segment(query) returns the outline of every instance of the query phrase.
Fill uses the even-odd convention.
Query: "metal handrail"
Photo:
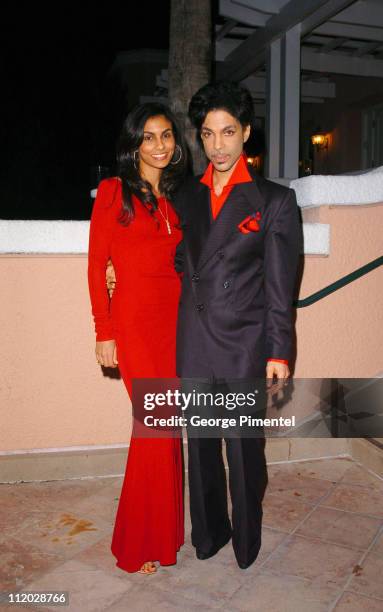
[[[356,280],[366,274],[382,265],[383,265],[383,256],[380,256],[367,264],[348,274],[327,286],[307,297],[303,299],[294,301],[293,306],[297,308],[306,307],[320,300],[348,284]]]

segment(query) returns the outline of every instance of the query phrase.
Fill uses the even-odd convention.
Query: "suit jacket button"
[[[223,288],[226,289],[230,286],[230,280],[229,282],[228,280],[223,283]]]
[[[196,306],[197,311],[199,311],[199,312],[203,310],[204,308],[204,304],[202,303],[198,304]]]
[[[193,273],[192,277],[191,278],[192,282],[198,282],[200,279],[200,277],[198,273]]]

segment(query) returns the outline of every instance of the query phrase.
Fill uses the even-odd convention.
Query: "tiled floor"
[[[269,465],[269,484],[264,502],[263,544],[257,561],[245,571],[237,567],[230,543],[210,560],[198,561],[190,542],[190,520],[187,513],[186,532],[187,542],[179,554],[177,566],[159,568],[155,575],[128,574],[117,568],[109,547],[122,478],[111,478],[0,485],[0,590],[67,590],[70,594],[70,607],[32,607],[34,611],[61,610],[80,612],[192,611],[211,610],[266,612],[338,612],[383,611],[383,482],[349,459],[340,458]],[[0,605],[1,610],[22,609],[8,606]]]

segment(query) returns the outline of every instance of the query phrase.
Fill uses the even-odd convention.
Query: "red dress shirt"
[[[234,186],[234,185],[252,181],[253,180],[248,170],[247,165],[246,158],[243,153],[238,160],[226,185],[224,186],[221,194],[217,195],[214,190],[213,179],[213,164],[210,162],[204,174],[200,180],[200,182],[208,186],[210,190],[210,198],[212,217],[215,220],[221,210]],[[288,360],[273,358],[269,358],[267,361],[279,362],[288,365]]]
[[[222,208],[234,185],[247,182],[252,182],[252,178],[250,175],[248,170],[245,156],[241,155],[233,170],[227,183],[223,188],[221,195],[216,195],[213,184],[213,164],[210,162],[203,176],[200,180],[201,182],[209,187],[211,196],[211,207],[213,219],[217,219],[216,218]]]

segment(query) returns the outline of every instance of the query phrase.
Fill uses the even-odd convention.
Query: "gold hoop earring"
[[[133,163],[136,170],[138,170],[137,161],[139,161],[138,149],[133,152]],[[137,157],[138,155],[138,159]]]
[[[181,147],[177,144],[175,147],[175,151],[177,148],[179,152],[179,156],[177,160],[175,161],[171,161],[170,163],[171,165],[175,165],[179,163],[181,160],[183,155]]]

